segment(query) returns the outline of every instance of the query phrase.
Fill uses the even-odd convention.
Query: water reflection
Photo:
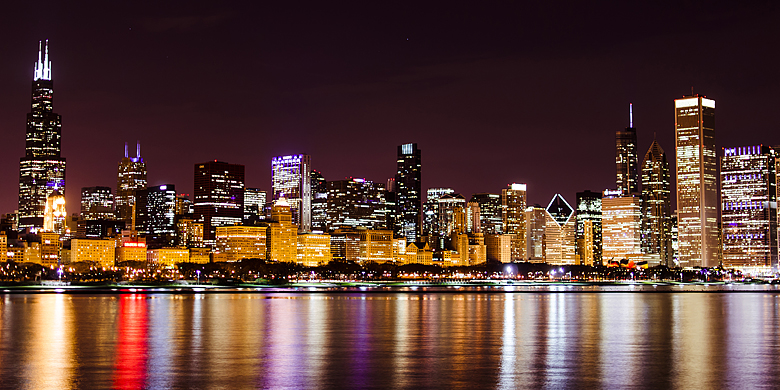
[[[113,296],[7,295],[0,300],[0,376],[3,388],[56,389],[81,388],[397,388],[615,388],[636,387],[655,388],[774,387],[780,377],[777,363],[780,358],[780,295],[776,293],[670,293],[648,294],[616,293],[475,293],[466,291],[462,293],[336,294],[321,293],[168,295],[142,294]]]

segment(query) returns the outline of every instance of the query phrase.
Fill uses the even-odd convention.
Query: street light
[[[201,272],[200,270],[196,270],[197,278],[197,283],[199,286],[199,277]]]

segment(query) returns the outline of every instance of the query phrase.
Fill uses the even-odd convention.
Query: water
[[[680,388],[776,388],[780,374],[780,292],[706,293],[620,293],[479,292],[466,290],[461,293],[409,292],[169,294],[81,295],[56,294],[0,295],[0,387],[25,389],[150,388],[160,389],[329,388]]]

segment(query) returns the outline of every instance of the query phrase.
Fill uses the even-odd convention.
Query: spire
[[[48,50],[48,40],[46,40],[43,46],[43,41],[39,41],[39,47],[38,60],[35,65],[34,80],[44,79],[45,80],[51,80],[51,63],[49,59]]]
[[[126,142],[125,141],[124,157],[127,158],[128,158],[128,143]]]
[[[632,128],[633,128],[633,105],[634,104],[630,103],[630,111],[629,116],[630,122],[629,127]]]

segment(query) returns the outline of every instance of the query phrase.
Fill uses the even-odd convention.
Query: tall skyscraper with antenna
[[[116,187],[115,203],[117,219],[125,221],[128,227],[134,226],[134,206],[136,202],[136,191],[146,189],[147,185],[147,167],[140,153],[140,143],[137,143],[136,157],[130,158],[128,152],[128,146],[125,142],[125,147],[124,156],[118,164],[117,189]]]
[[[38,60],[35,64],[32,86],[32,110],[27,115],[25,157],[20,159],[19,194],[19,228],[37,230],[43,228],[46,201],[48,196],[55,191],[65,194],[65,176],[66,160],[61,157],[61,116],[53,112],[53,84],[48,49],[48,39],[44,42],[39,42]]]
[[[639,169],[637,149],[637,137],[636,130],[633,125],[633,105],[630,103],[630,111],[629,126],[623,130],[616,131],[616,188],[625,196],[639,192]]]

